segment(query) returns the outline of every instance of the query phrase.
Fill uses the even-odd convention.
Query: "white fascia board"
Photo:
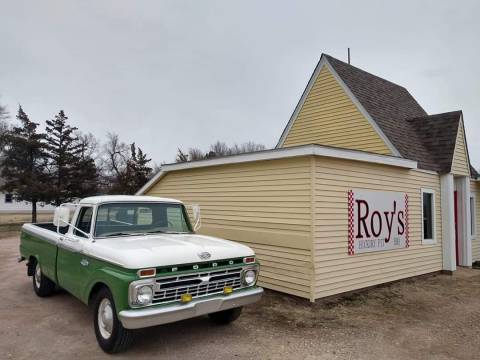
[[[467,159],[468,165],[469,176],[471,177],[471,173],[470,168],[471,165],[470,160],[468,146],[467,142],[465,129],[463,117],[463,111],[460,116],[460,125],[462,126],[463,130],[463,134],[465,147]],[[453,164],[453,158],[452,160],[452,166]],[[454,150],[455,152],[455,149]]]
[[[314,145],[315,151],[315,155],[336,158],[352,160],[387,165],[411,169],[417,169],[417,161],[406,159],[401,157],[397,157],[393,156],[383,155],[348,149],[341,149],[330,147],[323,146],[319,145]]]
[[[394,156],[401,157],[399,152],[384,133],[375,121],[366,110],[354,95],[328,61],[326,57],[322,56],[301,97],[292,115],[277,144],[276,148],[283,146],[284,142],[305,102],[307,97],[317,78],[322,68],[326,66],[327,68],[341,87],[363,116],[364,116],[387,146]]]
[[[206,167],[257,161],[282,159],[301,156],[319,156],[349,160],[359,161],[386,165],[410,169],[416,169],[418,165],[416,161],[390,156],[370,153],[354,150],[337,148],[318,145],[302,145],[304,146],[282,148],[224,157],[196,161],[163,165],[160,171],[137,192],[136,195],[142,195],[156,183],[161,178],[168,172],[173,171]]]

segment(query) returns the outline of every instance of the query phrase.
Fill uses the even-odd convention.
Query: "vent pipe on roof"
[[[348,56],[348,63],[350,66],[350,48],[347,48]]]

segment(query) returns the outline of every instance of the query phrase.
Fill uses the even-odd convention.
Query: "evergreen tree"
[[[1,186],[1,190],[14,194],[15,199],[21,201],[29,201],[32,205],[32,222],[37,222],[36,209],[38,201],[44,201],[47,188],[48,188],[47,180],[44,172],[45,154],[42,141],[45,135],[37,132],[38,124],[31,121],[20,105],[16,118],[21,124],[7,131],[5,138],[6,144],[0,166],[5,183]]]
[[[96,193],[96,183],[97,177],[95,164],[92,158],[86,155],[87,153],[85,146],[75,133],[77,128],[72,126],[67,123],[68,118],[62,109],[53,120],[47,120],[45,143],[45,147],[47,151],[49,176],[51,180],[50,187],[49,198],[51,203],[56,205]]]
[[[77,141],[80,151],[76,157],[74,166],[72,168],[72,173],[71,184],[68,185],[72,196],[75,197],[83,197],[97,194],[98,190],[99,176],[95,161],[92,156],[92,147],[95,146],[91,143],[92,138],[87,135],[77,134]]]
[[[149,180],[152,170],[153,169],[147,165],[152,159],[148,159],[146,154],[138,147],[137,148],[134,142],[130,146],[130,152],[128,160],[126,162],[125,167],[118,172],[111,187],[110,193],[115,194],[134,194]]]
[[[152,168],[147,165],[152,160],[147,158],[147,156],[140,148],[135,146],[135,143],[132,143],[130,148],[131,152],[131,156],[127,164],[127,173],[129,173],[128,190],[128,194],[134,194],[149,180]]]

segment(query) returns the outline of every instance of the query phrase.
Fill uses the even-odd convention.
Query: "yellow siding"
[[[310,298],[313,273],[312,265],[311,206],[311,164],[308,157],[235,164],[170,172],[148,191],[146,195],[163,196],[181,199],[186,203],[200,203],[202,214],[202,226],[200,233],[216,236],[244,243],[254,249],[262,265],[259,282],[262,286],[303,297]]]
[[[457,175],[470,176],[469,165],[467,153],[464,133],[463,126],[463,121],[460,121],[459,125],[453,159],[452,166],[452,174]]]
[[[442,268],[440,189],[439,175],[379,165],[327,158],[317,158],[315,165],[315,195],[314,234],[315,298],[323,297],[408,277],[441,270]],[[361,254],[349,256],[347,252],[348,232],[347,193],[348,189],[359,189],[407,192],[409,197],[410,248]],[[421,204],[421,187],[435,190],[436,217],[435,221],[437,243],[433,245],[422,245]]]
[[[385,154],[391,154],[390,150],[369,122],[360,112],[327,68],[323,67],[320,72],[288,134],[283,145],[285,147],[314,143],[319,144]]]
[[[472,258],[473,262],[480,261],[480,182],[471,180],[471,193],[475,198],[475,213],[476,219],[473,220],[476,224],[474,237],[473,235],[472,240]]]

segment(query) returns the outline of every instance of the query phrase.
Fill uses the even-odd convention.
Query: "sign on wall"
[[[408,210],[408,194],[399,192],[358,190],[350,190],[348,193],[348,254],[352,255],[360,253],[390,250],[409,247]]]

